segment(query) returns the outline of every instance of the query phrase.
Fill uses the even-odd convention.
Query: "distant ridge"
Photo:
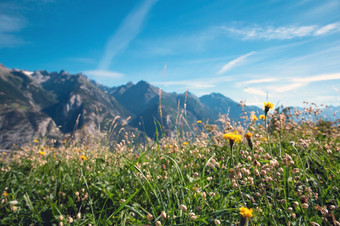
[[[143,80],[135,84],[131,82],[117,87],[109,87],[90,80],[83,74],[70,74],[64,71],[57,72],[39,71],[29,71],[14,69],[10,69],[0,64],[0,149],[8,149],[16,145],[21,146],[28,145],[37,137],[56,138],[82,130],[86,135],[95,135],[108,129],[110,122],[118,116],[117,122],[121,126],[125,125],[126,131],[143,134],[144,133],[151,138],[155,137],[156,129],[169,135],[173,134],[184,121],[190,126],[197,124],[197,120],[208,121],[213,124],[218,118],[220,114],[227,114],[232,121],[239,121],[244,112],[251,112],[262,113],[262,109],[255,106],[243,106],[229,98],[219,93],[213,93],[199,97],[190,92],[178,94],[165,92]],[[340,107],[330,107],[324,112],[330,120],[334,113],[340,111]],[[118,139],[122,134],[113,136]],[[131,120],[126,122],[127,117]]]

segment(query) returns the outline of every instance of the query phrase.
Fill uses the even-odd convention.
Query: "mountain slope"
[[[5,149],[10,148],[15,144],[20,145],[27,144],[33,140],[37,136],[46,137],[44,136],[57,137],[61,134],[60,133],[54,121],[46,114],[41,110],[56,103],[55,96],[51,93],[45,90],[31,78],[29,74],[21,71],[13,70],[0,66],[0,148]]]
[[[160,94],[160,89],[144,81],[141,81],[136,84],[131,83],[117,87],[112,88],[109,92],[112,95],[119,101],[119,103],[135,114],[135,117],[131,120],[130,125],[146,133],[150,137],[154,137],[156,130],[160,131],[161,130],[169,134],[178,128],[183,121],[186,120],[190,126],[199,119],[210,119],[210,109],[203,105],[196,96],[190,93],[186,97],[186,94],[167,93],[162,90]],[[184,103],[186,103],[186,107],[184,107]]]
[[[147,109],[148,107],[148,103],[158,96],[159,90],[159,89],[155,87],[144,81],[141,81],[136,84],[130,83],[129,83],[124,86],[121,86],[113,89],[109,91],[110,94],[116,98],[118,102],[130,111],[137,115],[141,113]]]
[[[215,119],[218,118],[219,113],[220,114],[228,114],[229,118],[233,121],[238,121],[242,115],[243,112],[248,112],[248,113],[252,112],[252,111],[261,113],[261,109],[255,106],[242,106],[238,103],[229,98],[224,96],[224,95],[217,93],[212,93],[208,95],[205,95],[199,98],[201,102],[210,108],[213,112],[213,116],[211,116]]]
[[[87,135],[94,135],[107,130],[114,118],[121,118],[116,122],[118,131],[126,122],[126,118],[131,117],[125,130],[141,134],[137,130],[141,131],[151,138],[155,137],[156,132],[162,131],[168,135],[177,135],[184,132],[193,132],[198,120],[207,121],[214,124],[221,114],[227,114],[232,121],[242,121],[241,117],[245,112],[249,113],[253,111],[258,114],[262,114],[262,110],[254,106],[243,106],[229,98],[217,93],[212,93],[199,98],[190,92],[178,94],[165,92],[145,81],[141,81],[136,84],[131,82],[117,87],[110,88],[93,81],[89,81],[85,75],[81,74],[72,75],[64,71],[58,72],[37,71],[33,72],[9,69],[0,65],[0,149],[11,148],[12,144],[26,145],[38,137],[50,137],[57,138],[67,134],[72,134],[80,129]],[[334,119],[332,113],[340,111],[339,107],[330,106],[322,114],[329,119]],[[113,135],[118,140],[121,136]]]
[[[33,72],[13,70],[0,66],[0,149],[8,149],[15,144],[22,145],[26,145],[33,141],[36,137],[60,137],[64,134],[74,132],[78,129],[82,128],[85,134],[92,135],[98,133],[112,121],[118,115],[122,120],[134,114],[129,111],[118,103],[114,97],[104,92],[93,84],[82,74],[71,75],[62,70],[60,73],[55,72],[39,71]]]
[[[159,89],[144,81],[141,81],[136,84],[131,83],[117,87],[111,88],[108,92],[116,98],[119,102],[122,105],[135,114],[135,117],[131,120],[130,125],[144,132],[150,137],[154,137],[156,130],[162,130],[169,134],[180,128],[182,129],[184,124],[187,129],[197,122],[197,120],[208,121],[213,124],[217,119],[220,113],[225,114],[229,113],[229,117],[233,120],[239,120],[241,115],[245,111],[260,111],[259,108],[251,106],[242,107],[234,101],[220,94],[213,93],[200,98],[189,92],[181,94],[161,92],[161,99],[159,95],[160,94]],[[161,108],[162,118],[160,113]]]
[[[41,83],[42,87],[52,92],[56,95],[58,102],[52,106],[43,110],[46,113],[59,125],[61,126],[61,130],[65,133],[69,133],[86,125],[85,130],[90,133],[98,132],[100,128],[104,126],[108,121],[118,115],[124,117],[132,116],[132,114],[117,102],[114,97],[110,96],[88,81],[88,80],[84,75],[80,74],[72,75],[62,71],[59,73],[51,73],[43,75],[50,78]]]

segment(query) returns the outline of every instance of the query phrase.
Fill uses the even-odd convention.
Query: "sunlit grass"
[[[273,106],[269,106],[264,118],[265,124],[259,120],[250,120],[248,125],[232,124],[222,116],[218,125],[210,125],[199,120],[193,129],[197,134],[172,138],[166,136],[145,146],[131,142],[128,135],[125,140],[114,146],[103,145],[100,139],[89,144],[81,143],[65,144],[56,148],[44,146],[43,141],[37,140],[32,141],[32,145],[19,152],[2,153],[0,181],[1,196],[0,209],[0,225],[54,224],[95,225],[222,225],[240,224],[245,225],[309,225],[313,222],[318,224],[333,225],[339,224],[340,214],[340,161],[340,143],[339,122],[312,121],[304,120],[299,122],[292,120],[293,116],[268,112]],[[296,116],[303,113],[296,112]]]

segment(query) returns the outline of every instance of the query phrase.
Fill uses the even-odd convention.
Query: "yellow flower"
[[[185,146],[188,145],[188,142],[183,142],[184,147]]]
[[[223,135],[223,139],[226,139],[224,140],[229,139],[231,141],[238,143],[242,142],[242,136],[238,134],[236,133],[238,132],[234,132],[232,133],[228,133]]]
[[[270,109],[273,109],[274,105],[273,103],[269,102],[265,102],[264,105],[264,109],[265,107],[264,111],[266,115]]]
[[[251,209],[253,208],[249,209],[246,207],[241,207],[240,210],[240,215],[241,213],[242,217],[247,218],[251,218],[252,216],[253,209]]]
[[[200,120],[198,120],[197,123],[200,124],[203,122]]]
[[[86,160],[87,160],[86,156],[82,155],[81,154],[80,159],[81,159],[85,161]]]
[[[35,143],[39,143],[40,142],[36,139],[35,138],[33,142]]]
[[[39,155],[46,155],[46,153],[47,152],[43,151],[38,152],[41,154]]]
[[[269,102],[265,102],[264,105],[264,107],[269,109],[273,109],[274,105],[273,103]]]
[[[265,115],[260,115],[260,117],[259,115],[260,119],[265,120]]]
[[[3,195],[6,196],[9,194],[7,192],[3,192]]]
[[[252,135],[252,133],[248,132],[243,136],[246,138],[246,139],[251,150],[253,150],[253,144],[251,139]]]
[[[250,139],[252,137],[252,133],[248,132],[245,134],[245,138]]]
[[[251,121],[257,121],[258,119],[256,115],[254,114],[253,113],[250,117]]]

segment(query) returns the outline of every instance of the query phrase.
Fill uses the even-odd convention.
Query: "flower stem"
[[[272,151],[270,142],[270,138],[269,133],[267,119],[267,112],[265,115],[265,130],[267,137],[267,141],[269,142],[267,142],[269,149],[271,157],[272,155]]]

